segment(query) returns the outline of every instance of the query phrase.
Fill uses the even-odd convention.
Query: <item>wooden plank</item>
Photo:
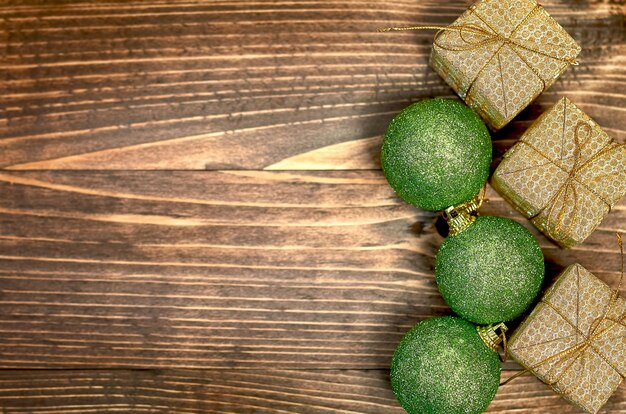
[[[412,24],[449,24],[468,7],[469,1],[424,1],[312,0],[297,2],[236,1],[168,3],[159,1],[114,3],[9,1],[0,6],[0,74],[0,168],[21,169],[376,169],[380,137],[392,116],[413,100],[434,96],[454,96],[444,82],[426,65],[433,32],[375,33],[378,26]],[[547,0],[544,7],[584,46],[580,65],[569,70],[563,78],[507,128],[494,136],[498,154],[504,152],[538,114],[566,95],[598,121],[617,141],[626,142],[625,115],[626,40],[623,10],[618,2],[605,0],[591,2]]]
[[[5,413],[37,413],[41,414],[107,412],[160,412],[225,414],[230,413],[286,413],[309,414],[342,413],[376,414],[381,413],[400,414],[404,413],[397,403],[389,386],[387,370],[319,370],[313,371],[291,370],[228,370],[98,371],[0,371],[0,405]],[[533,377],[523,377],[501,388],[486,413],[500,413],[541,414],[551,411],[566,414],[580,412]],[[626,391],[622,386],[599,413],[626,413]],[[510,376],[512,372],[503,372],[503,378]]]
[[[402,334],[422,318],[449,313],[433,281],[433,258],[443,238],[436,232],[437,215],[412,208],[395,198],[380,171],[283,172],[244,171],[197,172],[74,172],[0,172],[0,346],[0,368],[226,368],[341,368],[360,369],[387,368],[391,354]],[[550,278],[566,265],[577,261],[608,282],[616,285],[620,261],[613,231],[626,232],[626,203],[621,203],[582,247],[567,251],[558,248],[535,231],[546,254]],[[484,213],[513,217],[532,227],[490,189]]]

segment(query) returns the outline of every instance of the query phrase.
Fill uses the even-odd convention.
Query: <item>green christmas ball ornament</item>
[[[531,304],[539,292],[544,276],[544,258],[539,244],[530,232],[520,224],[512,220],[499,217],[481,216],[457,235],[446,238],[436,256],[435,274],[437,284],[444,299],[454,312],[460,316],[476,324],[488,324],[512,320],[521,315]]]
[[[400,404],[409,414],[475,414],[482,413],[494,398],[500,382],[500,363],[498,354],[485,344],[474,325],[459,318],[450,316],[432,318],[418,323],[403,337],[394,354],[391,366],[391,385]]]
[[[384,174],[393,189],[403,200],[424,210],[438,211],[468,200],[477,194],[488,178],[492,152],[492,146],[489,133],[483,121],[468,107],[457,101],[446,99],[428,99],[413,104],[406,108],[392,120],[384,137],[381,152],[381,161]]]

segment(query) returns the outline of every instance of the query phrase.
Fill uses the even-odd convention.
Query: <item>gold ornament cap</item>
[[[491,324],[486,326],[477,326],[476,328],[479,335],[485,344],[492,350],[498,354],[499,346],[502,342],[506,343],[506,338],[505,334],[508,330],[508,327],[502,322],[495,325]]]
[[[447,207],[443,212],[443,217],[448,222],[449,228],[449,236],[455,236],[457,235],[466,229],[475,221],[478,214],[477,211],[483,203],[484,192],[482,195],[477,195],[471,200],[456,206]]]

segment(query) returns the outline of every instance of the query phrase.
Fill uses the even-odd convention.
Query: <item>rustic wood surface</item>
[[[377,26],[416,24],[449,24],[471,3],[467,1],[404,0],[396,1],[337,0],[267,1],[137,1],[99,2],[0,0],[0,393],[0,413],[180,412],[184,413],[401,413],[390,389],[387,370],[394,347],[407,329],[423,318],[450,313],[432,280],[434,256],[443,238],[440,217],[408,206],[395,197],[379,170],[380,139],[390,118],[409,102],[426,97],[455,95],[427,65],[432,32],[375,33]],[[626,142],[626,22],[624,0],[548,0],[542,4],[582,44],[581,65],[572,68],[509,126],[493,135],[497,161],[541,112],[565,95],[596,119],[617,142]],[[578,261],[607,283],[617,284],[620,260],[613,232],[626,232],[626,201],[622,201],[583,245],[567,252],[553,245],[489,188],[484,212],[517,219],[537,236],[547,258],[548,282],[565,266]],[[501,388],[488,413],[579,413],[533,377],[523,377]],[[602,413],[626,413],[626,390],[622,385]],[[506,362],[503,377],[519,371],[517,364]]]

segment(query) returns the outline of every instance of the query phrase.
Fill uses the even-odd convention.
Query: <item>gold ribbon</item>
[[[576,186],[580,186],[597,197],[611,212],[611,203],[594,189],[578,177],[579,173],[590,166],[602,157],[611,156],[613,151],[618,151],[625,145],[616,145],[610,140],[597,152],[591,157],[585,160],[581,155],[587,143],[591,142],[593,128],[585,121],[579,121],[575,128],[574,137],[573,163],[572,168],[568,170],[551,158],[537,147],[523,140],[519,140],[520,144],[526,145],[550,163],[565,172],[567,176],[557,192],[548,200],[544,207],[528,218],[532,219],[547,211],[548,220],[556,214],[555,226],[551,236],[557,241],[565,240],[574,228],[578,217],[578,208],[579,196]],[[565,142],[566,124],[567,100],[564,99],[562,133],[562,142]],[[572,210],[572,217],[567,222],[568,216],[568,200],[571,200]],[[559,205],[557,201],[563,196],[563,202]]]
[[[538,78],[542,85],[542,93],[546,88],[546,82],[534,66],[519,53],[520,49],[573,65],[579,65],[575,58],[562,58],[554,53],[547,53],[535,47],[524,44],[512,37],[519,28],[523,27],[534,13],[541,9],[541,5],[536,5],[520,22],[508,36],[503,36],[482,17],[476,11],[474,5],[470,9],[474,15],[483,22],[488,29],[472,24],[463,24],[446,26],[434,25],[423,25],[400,27],[378,28],[379,32],[415,30],[438,30],[434,38],[434,44],[440,48],[447,51],[459,52],[476,50],[495,43],[500,43],[500,45],[471,80],[465,90],[458,93],[464,98],[469,96],[475,83],[482,75],[484,71],[493,60],[497,58],[505,102],[505,116],[509,116],[506,112],[506,94],[504,90],[504,76],[502,70],[502,64],[500,60],[500,54],[504,46],[508,46]],[[463,44],[456,46],[446,46],[439,43],[439,38],[444,31],[458,31]],[[482,36],[479,41],[470,41],[464,38],[464,34]],[[563,47],[552,43],[547,43],[555,47]]]
[[[624,256],[622,239],[620,234],[616,234],[621,254],[621,276],[617,288],[612,290],[607,306],[602,315],[594,319],[591,324],[587,333],[582,332],[579,327],[578,316],[575,325],[564,316],[559,309],[547,300],[542,299],[540,303],[545,304],[557,313],[569,324],[575,329],[577,334],[582,336],[584,340],[577,344],[546,358],[516,374],[499,384],[504,385],[521,376],[533,371],[546,364],[554,361],[556,365],[547,372],[551,372],[555,368],[568,364],[559,374],[555,379],[549,380],[547,374],[544,380],[549,386],[557,391],[555,387],[564,376],[575,364],[579,360],[584,357],[585,353],[590,349],[594,350],[596,354],[602,358],[620,377],[625,378],[624,374],[599,351],[594,346],[595,341],[612,331],[615,327],[619,326],[626,327],[626,312],[622,313],[619,317],[615,318],[609,317],[618,299],[623,282],[624,276]],[[600,328],[605,321],[610,321],[609,325],[600,329]],[[505,354],[509,352],[505,346]]]

